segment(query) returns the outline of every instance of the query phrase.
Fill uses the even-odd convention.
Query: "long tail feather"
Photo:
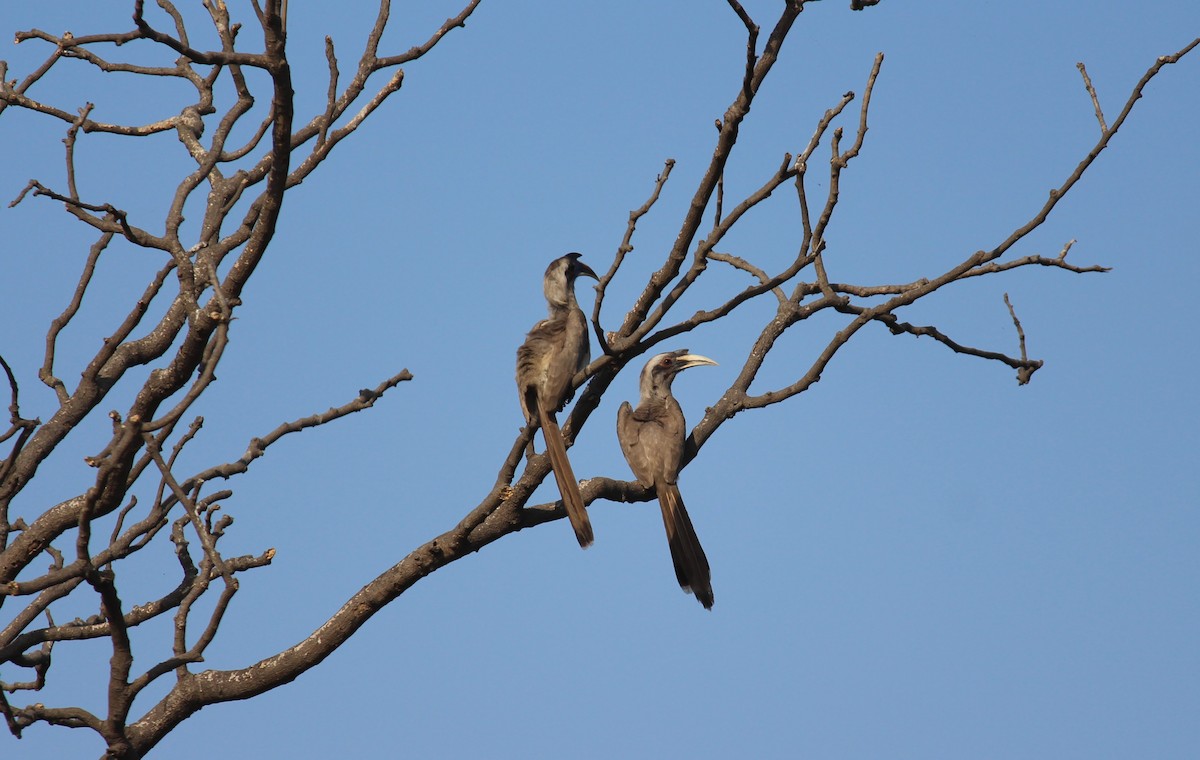
[[[578,484],[569,461],[561,431],[553,413],[539,406],[539,418],[554,474],[571,523],[580,546],[586,548],[593,543],[594,537],[592,528],[578,488]]]
[[[694,594],[699,602],[707,609],[711,609],[714,603],[710,569],[707,558],[697,536],[678,489],[673,483],[658,486],[658,495],[673,562],[679,584],[686,591]]]

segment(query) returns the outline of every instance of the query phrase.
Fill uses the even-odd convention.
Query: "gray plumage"
[[[714,604],[709,564],[685,507],[677,483],[686,437],[686,424],[680,405],[671,393],[671,383],[678,372],[694,366],[716,365],[715,361],[702,356],[690,354],[685,349],[654,356],[645,366],[640,377],[640,401],[635,410],[625,401],[618,410],[617,429],[619,442],[626,459],[639,482],[655,489],[660,505],[677,580],[684,590],[693,594],[707,610]]]
[[[543,286],[549,310],[548,317],[534,325],[517,352],[516,377],[522,410],[527,423],[541,426],[554,474],[569,518],[580,546],[585,548],[593,542],[593,531],[566,450],[566,446],[555,416],[573,395],[572,380],[590,363],[590,354],[587,321],[576,300],[573,284],[579,275],[599,279],[587,265],[579,261],[580,253],[570,253],[551,262],[544,275]]]

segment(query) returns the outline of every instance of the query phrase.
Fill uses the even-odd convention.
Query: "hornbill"
[[[522,409],[527,425],[537,423],[542,429],[552,468],[569,518],[580,546],[586,549],[593,541],[593,531],[567,454],[564,440],[555,415],[573,395],[572,381],[575,375],[587,367],[590,357],[587,321],[576,300],[574,286],[577,276],[599,279],[593,270],[579,260],[581,253],[569,253],[550,262],[542,280],[549,311],[549,317],[534,325],[517,351],[516,377]]]
[[[648,361],[640,375],[640,401],[635,410],[626,400],[618,410],[617,431],[621,448],[633,472],[640,483],[654,488],[659,501],[675,571],[680,586],[688,593],[692,593],[707,610],[714,604],[709,565],[683,502],[677,483],[686,437],[686,424],[680,405],[671,393],[671,384],[678,373],[687,368],[718,363],[706,357],[689,353],[683,349],[657,355]]]

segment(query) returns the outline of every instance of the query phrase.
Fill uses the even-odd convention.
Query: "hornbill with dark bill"
[[[638,482],[654,488],[660,504],[670,550],[679,585],[688,593],[692,593],[707,610],[714,604],[709,564],[694,529],[677,486],[686,437],[686,424],[680,405],[671,393],[671,385],[677,373],[692,367],[717,364],[714,360],[682,350],[656,355],[648,361],[640,375],[640,401],[635,410],[626,400],[618,410],[617,431],[621,448]]]
[[[574,285],[578,275],[599,279],[593,270],[579,260],[581,253],[569,253],[550,262],[542,280],[549,311],[549,317],[534,325],[517,351],[516,377],[522,410],[527,424],[538,424],[542,429],[553,472],[569,518],[580,546],[585,548],[593,542],[593,531],[566,450],[566,446],[555,416],[573,394],[572,380],[590,363],[588,323],[576,300]]]

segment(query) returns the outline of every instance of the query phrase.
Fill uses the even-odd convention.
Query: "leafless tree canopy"
[[[15,41],[47,50],[43,64],[15,79],[0,62],[0,107],[36,112],[65,135],[65,181],[30,180],[12,204],[52,200],[96,234],[71,299],[46,330],[44,360],[36,376],[58,399],[49,419],[28,419],[21,411],[21,389],[31,380],[0,358],[9,391],[10,424],[0,440],[0,606],[0,662],[25,678],[0,683],[0,709],[13,735],[38,722],[96,731],[112,758],[140,758],[182,721],[206,705],[252,697],[289,682],[330,655],[373,615],[425,576],[505,536],[565,516],[561,503],[527,503],[551,470],[546,454],[524,455],[533,433],[527,429],[501,453],[495,484],[455,526],[412,550],[353,596],[323,625],[286,650],[239,670],[199,669],[246,571],[270,564],[273,552],[228,557],[221,545],[232,521],[220,508],[234,493],[225,486],[283,437],[370,408],[384,393],[413,377],[405,369],[325,412],[295,419],[252,439],[241,458],[182,473],[175,463],[203,423],[188,412],[213,381],[247,282],[270,247],[286,192],[304,180],[404,83],[404,65],[422,58],[469,19],[481,0],[472,0],[409,51],[381,50],[391,3],[381,0],[375,24],[348,69],[327,37],[328,82],[322,111],[297,115],[287,49],[285,0],[253,2],[254,17],[237,19],[221,0],[204,0],[211,26],[191,29],[169,0],[150,10],[137,0],[128,31],[82,36],[22,30]],[[601,352],[576,380],[577,400],[561,426],[568,444],[583,429],[618,373],[648,352],[676,347],[677,338],[758,298],[775,305],[773,316],[746,338],[747,358],[734,380],[689,433],[684,464],[733,417],[743,411],[769,407],[810,389],[836,354],[864,327],[876,321],[896,335],[925,336],[953,352],[1005,365],[1025,384],[1043,363],[1027,355],[1021,323],[1011,303],[1012,338],[1008,346],[971,346],[956,340],[950,327],[909,323],[898,312],[941,288],[1022,267],[1048,267],[1076,273],[1104,272],[1104,267],[1070,261],[1071,240],[1055,256],[1015,255],[1016,246],[1043,222],[1120,129],[1150,80],[1200,42],[1154,61],[1122,105],[1106,116],[1083,64],[1079,65],[1099,123],[1096,142],[1031,218],[1017,220],[1010,236],[946,269],[910,283],[841,283],[826,258],[826,233],[836,217],[840,180],[867,138],[871,99],[885,56],[865,63],[861,93],[849,92],[815,118],[809,143],[764,169],[761,186],[745,198],[724,198],[723,173],[748,112],[808,0],[788,0],[772,23],[761,28],[736,0],[728,0],[731,22],[745,27],[744,77],[718,124],[711,161],[693,193],[674,242],[632,303],[606,303],[605,289],[620,276],[639,221],[652,211],[675,165],[667,159],[643,203],[630,214],[622,243],[601,275],[591,321]],[[179,179],[162,221],[148,220],[78,190],[75,158],[81,132],[136,138],[174,132],[195,165]],[[97,264],[117,237],[162,261],[73,385],[58,375],[58,337],[80,310]],[[76,110],[39,99],[39,83],[72,66],[169,81],[192,94],[188,106],[145,124],[97,122],[90,104]],[[50,455],[120,386],[133,400],[121,414],[111,413],[111,440],[85,463],[93,470],[90,488],[60,503],[10,508]],[[791,263],[771,271],[723,246],[727,234],[757,205],[777,191],[793,194],[801,231]],[[42,704],[37,694],[54,675],[52,650],[96,638],[112,647],[104,714],[68,704]],[[753,382],[782,334],[823,311],[841,314],[841,326],[791,384],[765,390]],[[121,562],[155,542],[173,546],[178,584],[163,597],[130,599],[121,594]],[[172,620],[171,657],[135,669],[130,630],[157,618]],[[742,290],[721,295],[705,291],[708,307],[684,316],[673,307],[713,267],[728,267],[745,277]],[[582,482],[583,501],[649,501],[654,493],[623,472]],[[73,594],[92,598],[96,612],[86,619],[55,620],[56,603]],[[134,41],[158,47],[162,65],[131,64],[118,57]],[[166,695],[140,714],[131,713],[134,697],[161,678],[170,683]],[[116,527],[93,536],[99,518]],[[814,195],[811,172],[828,188]],[[880,0],[851,0],[860,11]],[[185,207],[201,222],[183,225]]]

